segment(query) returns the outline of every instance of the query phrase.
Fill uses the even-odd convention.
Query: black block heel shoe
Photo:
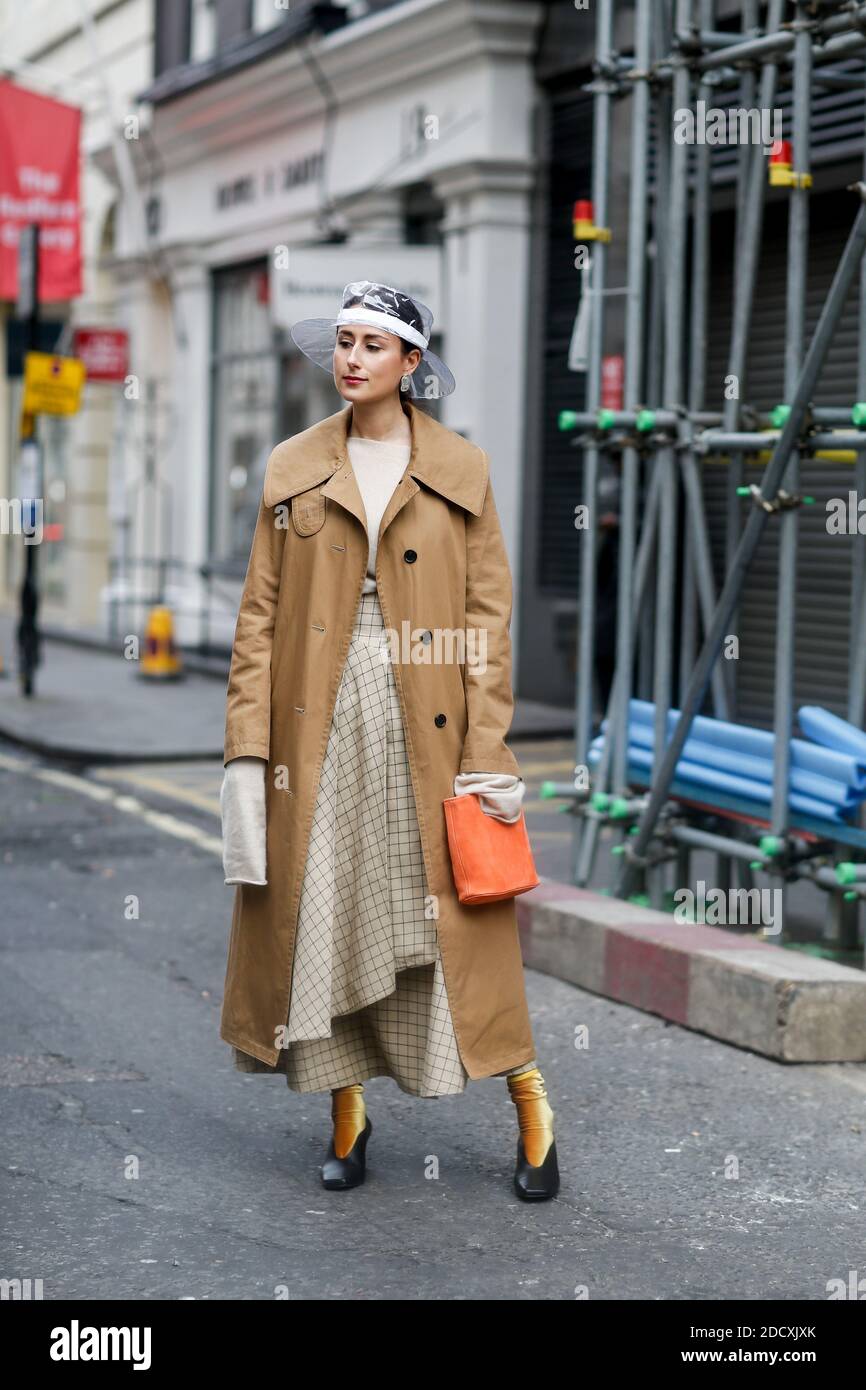
[[[331,1190],[339,1190],[351,1188],[363,1183],[366,1169],[366,1149],[367,1141],[372,1130],[371,1120],[367,1116],[364,1130],[360,1133],[353,1146],[345,1157],[336,1157],[332,1136],[327,1155],[321,1171],[322,1183],[325,1188]]]
[[[534,1201],[545,1200],[555,1197],[559,1191],[560,1181],[555,1140],[552,1141],[543,1163],[539,1166],[530,1165],[527,1160],[522,1135],[518,1135],[517,1162],[514,1178],[514,1186],[517,1193],[523,1200]]]

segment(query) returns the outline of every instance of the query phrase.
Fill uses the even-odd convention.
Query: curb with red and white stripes
[[[678,922],[673,916],[573,886],[549,881],[515,899],[524,965],[724,1041],[788,1062],[866,1061],[866,972],[775,945],[756,935],[735,934],[711,925]]]

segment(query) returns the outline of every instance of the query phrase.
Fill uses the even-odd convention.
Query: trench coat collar
[[[363,505],[348,453],[347,440],[351,425],[353,408],[351,404],[275,447],[268,461],[263,492],[265,506],[272,507],[327,480],[323,493],[336,499],[357,515],[363,516]],[[411,432],[410,458],[401,483],[413,478],[410,495],[422,484],[476,516],[482,512],[489,474],[489,458],[482,449],[418,409],[409,400],[400,402],[409,419]]]

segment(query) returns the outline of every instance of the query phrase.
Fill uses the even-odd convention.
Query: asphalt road
[[[233,890],[223,885],[219,851],[219,764],[107,771],[87,775],[45,764],[9,747],[0,748],[0,931],[1,1278],[40,1278],[45,1299],[121,1299],[602,1300],[827,1299],[831,1281],[866,1275],[863,1171],[866,1128],[866,1065],[784,1066],[529,971],[526,978],[538,1054],[556,1116],[562,1191],[556,1202],[521,1204],[511,1189],[517,1120],[503,1079],[470,1083],[464,1096],[428,1101],[407,1097],[387,1078],[365,1086],[373,1131],[365,1186],[345,1193],[325,1193],[317,1175],[330,1133],[328,1095],[296,1096],[280,1078],[237,1074],[217,1031]],[[563,877],[571,837],[545,805],[552,841],[534,839],[543,873]],[[556,763],[556,748],[537,755]]]

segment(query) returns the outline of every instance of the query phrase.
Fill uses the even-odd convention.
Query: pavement
[[[822,1302],[863,1275],[863,1144],[866,1067],[857,1064],[787,1065],[529,967],[526,982],[537,1052],[555,1117],[562,1187],[556,1201],[522,1204],[511,1189],[518,1128],[502,1078],[470,1082],[464,1095],[430,1101],[406,1096],[388,1077],[369,1080],[364,1089],[373,1125],[364,1186],[347,1192],[326,1193],[318,1179],[330,1132],[329,1095],[290,1093],[282,1077],[238,1074],[218,1030],[233,893],[222,881],[214,816],[188,803],[183,825],[138,794],[121,796],[119,768],[72,775],[20,752],[0,756],[0,836],[4,909],[0,914],[0,1276],[43,1280],[43,1299],[118,1300],[610,1301],[769,1300]],[[799,1309],[744,1317],[739,1322],[806,1322]]]
[[[120,641],[114,651],[87,638],[43,634],[42,662],[36,672],[35,695],[27,699],[21,694],[16,672],[15,617],[10,613],[0,613],[0,651],[4,658],[4,675],[0,680],[0,737],[43,755],[89,764],[222,758],[229,657],[196,662],[185,657],[183,680],[153,682],[139,676],[140,662],[125,658]],[[511,738],[553,737],[572,732],[574,718],[569,711],[531,701],[517,700]]]
[[[517,899],[524,962],[545,973],[722,1040],[788,1062],[866,1062],[866,972],[850,965],[808,956],[773,943],[759,930],[734,932],[696,922],[680,923],[663,913],[545,877],[540,888]],[[227,668],[216,674],[187,673],[182,680],[153,684],[139,677],[139,663],[125,659],[123,653],[56,639],[46,640],[34,697],[25,699],[12,672],[0,684],[0,738],[48,758],[87,766],[157,764],[200,759],[222,762]],[[571,713],[518,699],[510,739],[515,742],[572,733]],[[0,643],[5,652],[14,651],[12,617],[0,615]],[[527,802],[527,824],[534,832]]]

